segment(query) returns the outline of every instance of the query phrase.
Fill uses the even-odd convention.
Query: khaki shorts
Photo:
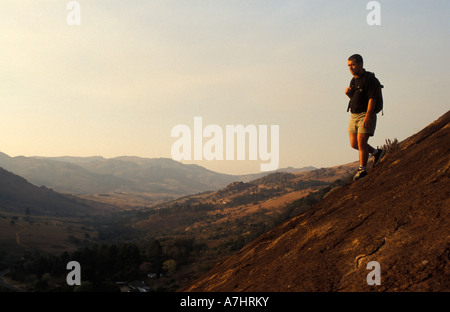
[[[372,118],[371,123],[369,128],[364,128],[363,126],[363,122],[366,115],[365,111],[364,113],[354,114],[352,112],[348,128],[349,133],[352,134],[366,133],[372,136],[374,135],[376,126],[377,118],[376,114],[375,114],[370,118]]]

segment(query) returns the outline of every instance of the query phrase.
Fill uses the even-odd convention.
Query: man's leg
[[[359,150],[358,146],[358,142],[357,135],[356,133],[349,133],[350,143],[351,147],[357,150]]]
[[[375,150],[373,147],[368,144],[368,140],[370,137],[370,135],[365,133],[359,133],[358,135],[357,133],[357,138],[358,148],[359,152],[360,166],[365,167],[367,166],[368,159],[369,153],[373,153]]]

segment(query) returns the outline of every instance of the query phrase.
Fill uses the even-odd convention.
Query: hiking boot
[[[373,156],[373,167],[375,167],[379,164],[380,160],[384,157],[385,153],[385,150],[381,149],[378,149],[377,155]]]
[[[367,176],[367,171],[362,169],[362,170],[360,169],[353,178],[353,181],[356,181],[366,176]]]

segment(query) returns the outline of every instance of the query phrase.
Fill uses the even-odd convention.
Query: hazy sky
[[[355,52],[363,55],[366,69],[375,73],[384,86],[385,116],[379,116],[376,134],[368,143],[381,146],[386,138],[403,140],[427,125],[449,110],[449,24],[450,2],[446,0],[401,0],[380,1],[381,25],[370,26],[367,22],[369,1],[357,0],[271,0],[160,0],[79,0],[81,26],[68,26],[67,17],[75,11],[66,7],[70,0],[0,0],[0,118],[0,151],[12,156],[87,156],[100,155],[108,158],[125,155],[148,157],[171,157],[171,147],[177,139],[170,136],[172,128],[183,123],[194,130],[194,117],[202,117],[203,127],[213,124],[225,129],[226,125],[279,125],[279,167],[332,166],[358,160],[358,154],[349,146],[347,130],[349,115],[346,111],[348,99],[343,93],[351,78],[346,59]],[[240,174],[258,172],[262,160],[253,161],[223,160],[182,162],[195,163],[219,172]]]

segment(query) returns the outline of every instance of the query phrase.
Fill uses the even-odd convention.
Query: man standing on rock
[[[350,86],[346,88],[345,93],[350,99],[349,108],[351,111],[351,116],[348,129],[350,138],[350,146],[359,151],[359,156],[360,164],[357,172],[353,179],[355,181],[367,176],[367,165],[369,153],[373,156],[373,166],[376,166],[384,155],[385,151],[381,149],[376,149],[368,144],[369,138],[374,135],[377,121],[377,103],[382,104],[381,86],[380,83],[373,73],[366,71],[363,67],[363,57],[357,53],[349,57],[348,62],[349,69],[354,78],[350,81]]]

